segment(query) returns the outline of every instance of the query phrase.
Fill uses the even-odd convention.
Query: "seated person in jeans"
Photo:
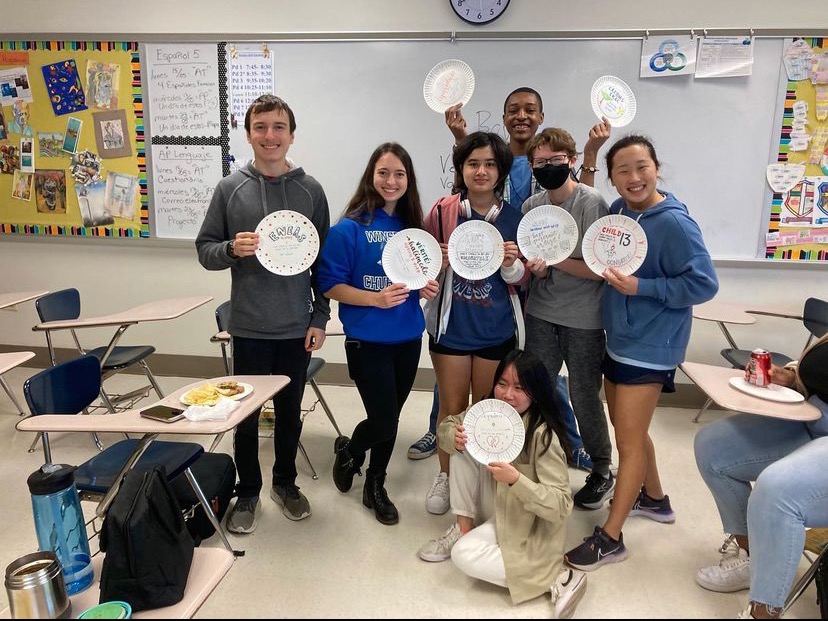
[[[698,570],[695,581],[704,588],[720,592],[732,592],[750,588],[750,605],[738,618],[778,618],[795,577],[805,539],[805,527],[828,527],[828,477],[825,472],[828,461],[828,334],[801,354],[800,360],[783,367],[771,367],[771,382],[798,390],[823,413],[817,421],[799,422],[748,414],[737,414],[708,425],[696,435],[695,454],[698,467],[716,502],[725,532],[733,534],[736,545],[722,546],[722,558],[718,564]]]

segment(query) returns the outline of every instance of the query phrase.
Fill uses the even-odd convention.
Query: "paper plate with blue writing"
[[[582,256],[587,265],[592,271],[601,277],[608,267],[615,268],[625,275],[631,275],[642,265],[646,256],[648,244],[645,232],[638,222],[632,218],[619,214],[613,214],[597,219],[585,232],[582,243]]]
[[[256,251],[256,256],[265,268],[278,275],[289,276],[299,274],[310,268],[318,255],[320,244],[318,232],[312,222],[302,214],[289,210],[280,210],[269,215],[260,222],[255,231],[259,236],[259,245]]]
[[[403,283],[411,290],[421,289],[426,286],[428,281],[436,279],[440,271],[442,262],[442,254],[440,246],[436,239],[425,230],[410,228],[397,232],[386,242],[382,255],[382,265],[385,272],[392,283]]]
[[[467,437],[466,450],[480,464],[487,465],[493,462],[511,463],[519,456],[523,448],[525,439],[525,429],[519,413],[509,404],[497,399],[486,399],[476,403],[468,409],[463,419],[464,431]]]

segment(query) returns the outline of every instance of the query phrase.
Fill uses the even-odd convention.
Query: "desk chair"
[[[71,330],[72,337],[80,355],[91,354],[104,363],[101,366],[102,383],[107,378],[133,365],[139,365],[151,384],[121,395],[108,395],[101,385],[100,396],[107,409],[111,412],[116,412],[115,404],[121,404],[127,408],[134,406],[135,402],[147,396],[151,387],[161,399],[165,396],[145,360],[156,350],[151,346],[115,346],[111,352],[104,346],[87,351],[81,345],[75,330]],[[81,313],[81,305],[78,289],[70,288],[46,294],[36,299],[35,306],[41,322],[78,319]],[[57,363],[50,331],[46,329],[45,334],[53,367]]]
[[[310,385],[316,395],[316,399],[310,407],[302,411],[301,418],[303,422],[307,414],[315,410],[317,404],[321,405],[339,438],[342,434],[330,408],[320,390],[315,378],[327,362],[319,357],[311,357],[308,365],[306,382]],[[232,357],[228,353],[228,347],[231,343],[231,335],[226,331],[229,323],[230,301],[226,301],[216,308],[215,315],[218,332],[211,337],[211,342],[219,343],[221,347],[223,363],[227,375],[232,375]],[[313,479],[318,480],[318,475],[304,447],[300,441],[298,447],[311,470]],[[214,441],[210,449],[212,452],[224,435],[220,434]]]
[[[806,589],[815,577],[820,564],[828,551],[828,528],[811,528],[806,533],[806,538],[803,553],[811,562],[811,564],[802,577],[792,586],[791,591],[786,599],[782,609],[783,615],[793,605]],[[824,608],[824,604],[820,603]]]
[[[74,474],[76,487],[82,500],[100,501],[95,516],[103,518],[120,486],[124,474],[131,468],[150,469],[156,466],[164,466],[170,480],[184,473],[207,516],[219,534],[226,550],[233,550],[200,486],[189,468],[205,450],[200,444],[187,442],[155,441],[157,434],[146,434],[142,439],[123,440],[105,449],[79,466]],[[23,389],[26,401],[33,416],[45,414],[61,414],[74,415],[86,408],[97,399],[101,388],[101,376],[98,358],[90,353],[81,357],[50,367],[26,380]],[[51,447],[48,433],[43,431],[42,440],[45,463],[52,463]]]

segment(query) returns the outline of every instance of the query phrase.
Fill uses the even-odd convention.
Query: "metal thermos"
[[[22,556],[7,566],[5,574],[5,582],[12,618],[21,619],[56,619],[69,618],[71,614],[71,602],[68,596],[60,564],[54,551],[41,551]]]

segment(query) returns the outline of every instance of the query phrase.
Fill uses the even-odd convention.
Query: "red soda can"
[[[770,385],[770,379],[771,357],[769,351],[762,349],[756,349],[751,352],[750,360],[745,370],[745,380],[751,384],[764,387]]]

